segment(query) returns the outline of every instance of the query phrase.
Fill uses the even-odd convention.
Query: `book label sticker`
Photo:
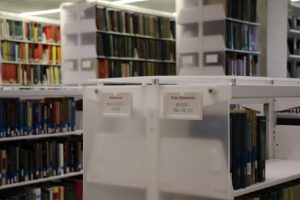
[[[183,56],[182,59],[182,64],[187,65],[192,65],[194,63],[193,60],[193,56]]]
[[[102,114],[105,116],[123,116],[121,117],[131,116],[132,112],[132,94],[130,93],[116,93],[118,94],[110,93],[102,93]]]
[[[163,94],[163,99],[164,103],[163,108],[163,113],[164,117],[172,119],[179,119],[198,120],[202,120],[203,118],[202,107],[203,109],[203,97],[202,93],[197,92],[177,93],[171,92],[167,92]]]
[[[218,60],[218,54],[208,54],[210,55],[206,55],[205,62],[209,64],[212,63],[218,63],[219,58]]]
[[[92,68],[92,62],[88,60],[84,60],[86,61],[82,61],[82,69],[88,69]]]
[[[70,70],[74,70],[74,63],[72,62],[65,62],[64,65],[65,63],[64,68]]]

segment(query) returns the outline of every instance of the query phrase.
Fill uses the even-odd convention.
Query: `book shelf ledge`
[[[83,173],[83,171],[79,171],[81,172],[74,172],[61,175],[55,176],[44,178],[34,180],[23,182],[11,184],[0,186],[0,190],[2,190],[12,188],[24,186],[29,185],[40,183],[52,181],[67,178],[82,175]]]
[[[54,86],[53,87],[57,86],[61,86],[61,84],[32,84],[24,85],[16,83],[3,83],[2,85],[5,87],[11,87],[9,86],[16,87],[14,86],[19,87],[24,87],[22,86],[27,87],[50,87]]]
[[[298,3],[290,2],[289,3],[289,7],[291,8],[295,8],[300,9],[300,5]]]
[[[161,60],[151,59],[135,58],[119,57],[111,57],[101,56],[97,56],[98,59],[102,59],[117,60],[132,61],[148,62],[152,62],[165,63],[175,63],[175,61],[169,60]]]
[[[46,138],[62,137],[71,136],[81,136],[83,134],[83,130],[75,130],[77,131],[67,132],[55,133],[51,133],[36,135],[17,136],[13,137],[8,137],[0,138],[0,142],[14,141],[21,140],[30,140]]]
[[[295,29],[291,29],[288,31],[289,35],[289,36],[296,37],[300,37],[300,30]]]
[[[39,86],[33,87],[25,86],[21,86],[19,87],[4,87],[0,88],[0,97],[28,97],[32,98],[37,97],[49,97],[54,96],[58,97],[73,96],[77,96],[81,97],[82,95],[82,87],[77,86],[71,87],[62,86],[58,87],[37,87]]]
[[[137,34],[127,33],[119,32],[111,31],[97,30],[98,33],[104,33],[116,35],[128,36],[133,37],[143,38],[157,40],[175,41],[174,42],[177,40],[170,38],[161,38],[152,36],[144,35]]]
[[[246,188],[234,191],[234,196],[236,197],[240,196],[270,187],[296,179],[300,178],[300,161],[290,160],[279,160],[275,159],[273,160],[268,160],[266,164],[266,181],[261,183],[256,184]]]
[[[225,52],[226,51],[229,52],[238,53],[249,54],[258,55],[261,53],[258,51],[252,51],[242,50],[232,49],[226,48]]]
[[[277,118],[287,118],[300,119],[300,114],[292,113],[279,113],[281,114],[277,114]]]
[[[300,55],[296,55],[290,54],[289,56],[289,60],[300,60]]]
[[[50,66],[52,65],[57,66],[61,66],[61,64],[49,63],[44,63],[28,62],[24,62],[14,61],[2,60],[2,63],[10,64],[14,64],[29,65],[34,65],[41,66],[39,65],[46,66]]]
[[[234,22],[236,22],[244,24],[256,26],[260,26],[260,23],[256,22],[247,21],[233,18],[229,17],[226,17],[226,20]]]
[[[55,46],[59,46],[62,44],[54,42],[37,41],[26,40],[20,39],[19,39],[3,38],[2,37],[1,41],[16,42],[24,43],[37,44],[50,45]]]

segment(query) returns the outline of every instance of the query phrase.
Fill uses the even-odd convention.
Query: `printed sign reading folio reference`
[[[103,115],[116,116],[130,116],[132,112],[132,94],[130,93],[120,93],[116,94],[110,93],[103,93],[102,96],[102,113]]]
[[[195,92],[183,93],[166,92],[163,97],[164,99],[164,105],[163,107],[164,117],[174,119],[183,119],[202,120],[203,116],[202,114],[203,98],[202,93]]]

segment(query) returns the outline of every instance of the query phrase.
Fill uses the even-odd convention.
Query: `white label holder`
[[[109,93],[105,92],[101,94],[100,93],[100,98],[102,101],[101,108],[101,112],[103,116],[120,117],[128,117],[132,115],[132,93]]]
[[[175,92],[167,92],[163,93],[163,117],[170,119],[177,119],[198,120],[202,120],[203,118],[203,112],[202,114],[203,106],[203,94],[199,92],[187,92],[183,93]]]

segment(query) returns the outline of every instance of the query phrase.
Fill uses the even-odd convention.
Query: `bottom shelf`
[[[44,178],[34,180],[23,182],[11,184],[0,186],[0,190],[12,188],[17,187],[23,186],[30,185],[38,183],[46,182],[56,180],[67,178],[75,176],[78,176],[83,174],[83,171],[79,171],[81,172],[74,172],[61,175],[55,176]]]
[[[276,160],[268,160],[266,164],[266,181],[261,183],[256,184],[246,188],[234,191],[234,196],[236,197],[251,193],[260,190],[264,189],[280,184],[294,180],[300,178],[300,161],[296,160],[280,160],[274,159]]]

